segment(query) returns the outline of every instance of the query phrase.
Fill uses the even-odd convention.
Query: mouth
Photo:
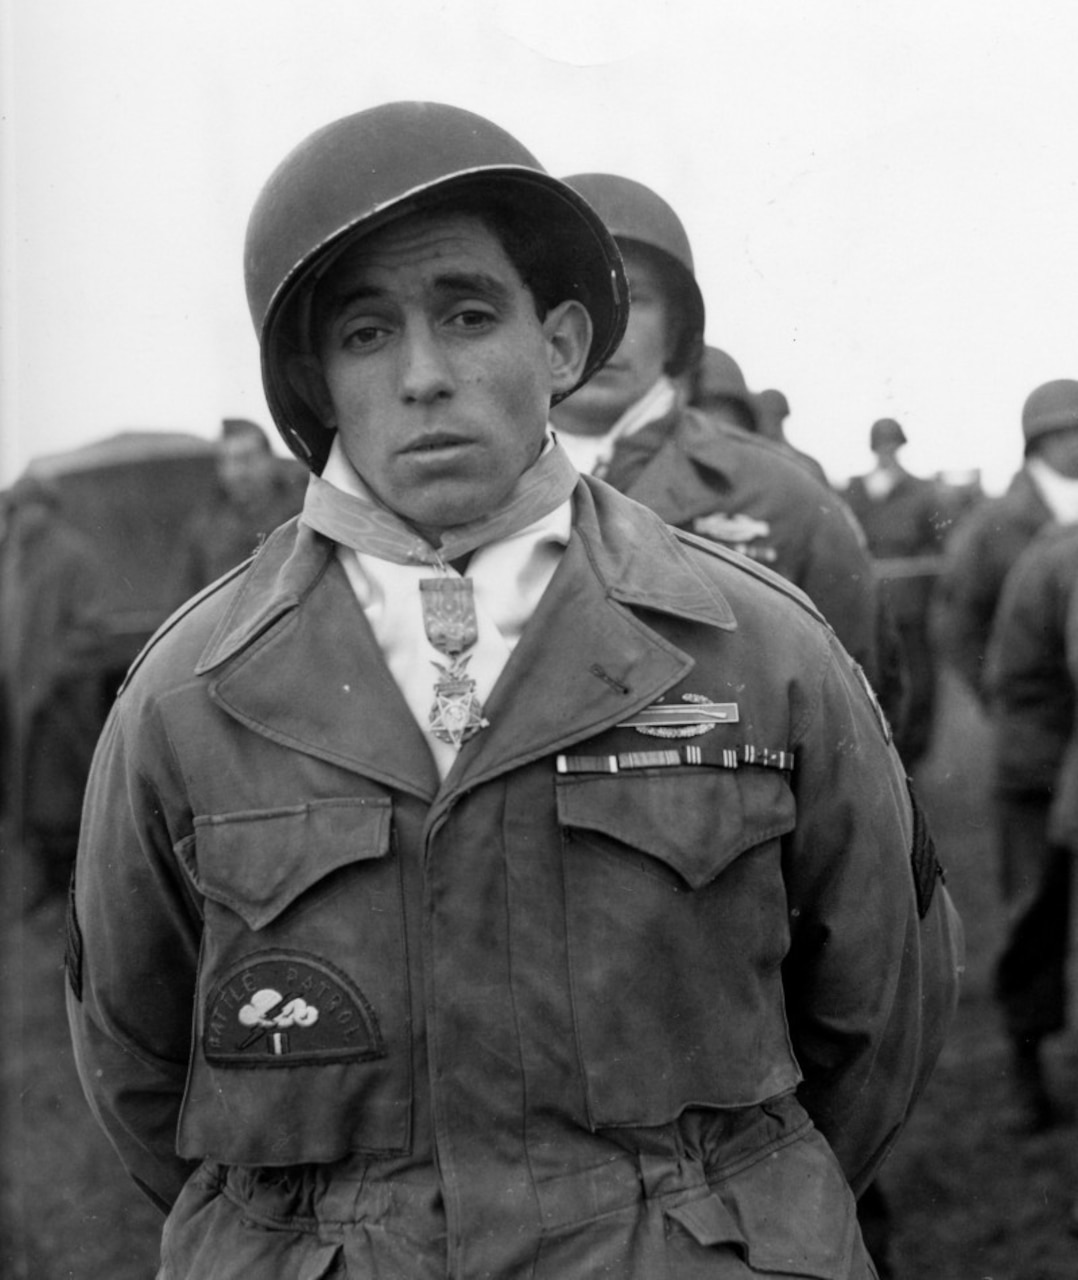
[[[456,434],[444,432],[436,432],[422,437],[409,443],[401,452],[407,455],[430,455],[458,449],[465,447],[472,443],[468,438]]]

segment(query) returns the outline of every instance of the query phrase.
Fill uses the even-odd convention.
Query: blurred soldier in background
[[[703,352],[704,302],[694,275],[691,247],[679,217],[661,197],[640,183],[613,174],[586,174],[567,179],[599,212],[616,238],[626,264],[633,302],[626,336],[616,353],[588,384],[556,410],[552,419],[567,452],[582,473],[598,475],[672,524],[737,550],[791,580],[809,595],[874,682],[878,676],[876,594],[871,562],[840,499],[810,477],[790,455],[769,441],[684,405],[678,384],[691,379]],[[728,413],[738,413],[736,396],[726,396]]]
[[[936,669],[930,633],[930,608],[934,583],[942,564],[940,556],[947,525],[936,484],[913,475],[901,465],[897,455],[907,441],[901,425],[892,418],[875,421],[870,431],[869,444],[878,461],[872,472],[851,478],[844,496],[863,529],[876,567],[881,593],[897,629],[908,684],[905,713],[896,727],[896,744],[910,770],[925,755],[930,742],[935,703]]]
[[[985,701],[984,676],[985,650],[1005,576],[1033,537],[1051,518],[1065,524],[1078,517],[1078,380],[1060,379],[1040,385],[1028,396],[1021,415],[1026,459],[1004,495],[979,502],[956,526],[946,542],[943,571],[938,586],[938,641],[942,656],[983,705]]]
[[[105,646],[104,625],[100,610],[105,569],[86,537],[66,522],[55,490],[44,480],[25,476],[12,486],[6,503],[8,516],[0,553],[0,681],[3,687],[4,739],[0,753],[9,823],[15,840],[17,889],[22,905],[30,910],[65,890],[75,854],[85,779],[104,713],[100,666]]]
[[[802,463],[812,476],[827,487],[829,482],[821,465],[809,455],[795,448],[786,440],[781,421],[790,412],[782,392],[752,393],[737,362],[726,351],[707,345],[691,381],[689,404],[771,441]],[[782,409],[779,417],[776,396],[781,403]]]
[[[276,457],[265,432],[255,421],[227,418],[222,423],[217,462],[218,492],[213,502],[193,516],[180,539],[177,599],[184,600],[252,555],[265,537],[283,522],[297,514],[302,504],[304,473],[292,463]]]
[[[1037,570],[1017,576],[997,632],[992,629],[1007,576],[1040,530],[1053,520],[1064,526],[1078,521],[1078,380],[1060,379],[1040,385],[1029,395],[1021,412],[1026,461],[1003,496],[979,503],[948,538],[940,598],[940,639],[945,657],[987,710],[990,702],[984,655],[994,633],[991,684],[998,754],[992,780],[1001,889],[1015,920],[997,975],[997,991],[1012,1038],[1016,1087],[1025,1122],[1036,1129],[1053,1120],[1053,1108],[1042,1079],[1039,1055],[1040,1039],[1056,1027],[1061,992],[1058,985],[1059,920],[1038,938],[1043,922],[1043,884],[1059,869],[1047,836],[1047,815],[1051,800],[1053,754],[1058,761],[1062,728],[1055,716],[1069,704],[1060,702],[1061,658],[1043,659],[1046,636],[1038,636],[1038,606],[1027,603],[1026,594],[1036,595]],[[1037,708],[1035,728],[1015,730],[1012,722],[1024,724],[1047,687],[1055,688],[1055,704]],[[1041,662],[1032,679],[1026,670],[1011,672],[1011,664],[1027,665],[1031,654]],[[1029,754],[1015,751],[1020,740]]]
[[[1066,655],[1068,617],[1078,590],[1078,523],[1047,525],[1022,553],[1005,580],[989,641],[984,683],[989,700],[995,749],[993,787],[1000,826],[1001,886],[1008,916],[1007,937],[996,967],[995,992],[1012,1050],[1013,1085],[1022,1129],[1041,1131],[1065,1118],[1046,1080],[1040,1050],[1044,1038],[1065,1029],[1067,1007],[1066,970],[1069,946],[1072,847],[1049,823],[1064,754],[1074,732],[1075,694]]]
[[[688,372],[689,404],[745,431],[758,433],[759,423],[755,403],[739,364],[727,352],[707,344],[697,365]]]

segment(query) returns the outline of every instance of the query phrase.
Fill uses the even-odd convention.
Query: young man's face
[[[533,299],[495,234],[471,215],[431,213],[406,217],[367,237],[340,258],[321,286],[316,307],[317,351],[325,386],[324,416],[337,427],[345,454],[379,499],[430,537],[496,510],[541,451],[552,393],[573,386],[587,353],[591,322],[578,302],[561,303],[540,320]]]
[[[654,384],[663,373],[672,352],[673,340],[673,320],[661,268],[651,256],[630,244],[619,243],[630,287],[631,306],[625,335],[613,356],[594,374],[586,385],[574,393],[558,416],[557,424],[567,431],[583,434],[601,434],[610,429],[624,412],[637,402]]]

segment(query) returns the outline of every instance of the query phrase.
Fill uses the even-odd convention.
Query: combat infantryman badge
[[[676,738],[696,737],[709,732],[718,724],[730,724],[739,722],[739,710],[736,703],[719,703],[711,701],[703,695],[687,693],[682,696],[682,702],[687,705],[660,703],[652,704],[619,724],[618,728],[633,728],[642,734],[655,737]]]
[[[471,578],[424,578],[420,583],[424,626],[427,637],[432,646],[449,659],[448,665],[433,663],[440,674],[434,687],[434,703],[429,713],[428,724],[435,737],[458,748],[490,723],[483,716],[481,703],[475,692],[476,682],[467,672],[469,656],[465,653],[478,639],[478,626]]]

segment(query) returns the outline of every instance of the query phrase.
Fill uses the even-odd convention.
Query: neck
[[[586,436],[601,436],[611,429],[621,415],[621,411],[616,408],[612,409],[601,401],[591,400],[582,397],[578,404],[575,397],[556,407],[552,412],[551,419],[555,429],[566,434]]]

